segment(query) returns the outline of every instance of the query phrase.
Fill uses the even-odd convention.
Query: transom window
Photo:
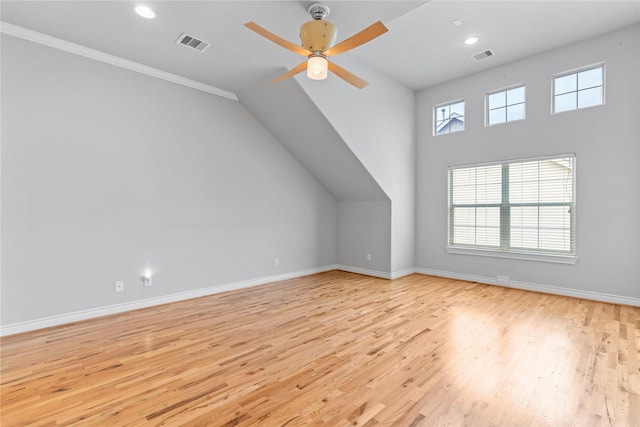
[[[600,65],[591,68],[576,72],[561,75],[554,78],[553,83],[554,102],[553,107],[554,113],[580,109],[604,104],[604,66]]]
[[[449,168],[448,247],[479,249],[507,253],[531,253],[539,255],[575,256],[575,155],[565,155],[545,158]]]
[[[458,101],[453,103],[438,106],[434,107],[434,134],[438,135],[456,132],[464,130],[465,122],[464,112],[465,106],[465,101]]]
[[[525,119],[525,86],[521,85],[510,89],[489,93],[486,96],[487,116],[487,126],[513,121]]]

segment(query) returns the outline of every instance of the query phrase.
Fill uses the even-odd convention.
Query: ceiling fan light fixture
[[[321,55],[313,55],[308,58],[307,65],[307,77],[313,80],[323,80],[327,78],[328,74],[328,62],[327,58]]]

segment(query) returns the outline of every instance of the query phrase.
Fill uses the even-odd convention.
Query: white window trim
[[[447,167],[448,170],[453,168],[457,169],[458,168],[481,167],[489,166],[500,165],[507,163],[511,163],[528,162],[550,160],[569,156],[576,157],[575,153],[572,153],[564,153],[553,155],[549,155],[533,157],[507,159],[495,161],[485,162],[481,162],[464,164],[452,165]]]
[[[574,246],[575,250],[574,254],[560,254],[533,252],[522,250],[505,250],[498,248],[480,248],[461,245],[449,245],[449,230],[447,224],[447,229],[445,246],[447,253],[502,258],[565,264],[576,264],[578,257],[577,251],[578,243],[578,225],[576,221],[574,228]],[[516,158],[497,161],[456,165],[448,166],[447,173],[452,169],[470,167],[478,167],[500,165],[508,163],[538,161],[549,160],[569,156],[576,158],[575,153],[565,153],[561,154],[526,158]],[[577,192],[574,191],[573,199],[576,218],[577,218]],[[574,161],[574,169],[573,176],[575,188],[577,177],[577,163]],[[446,216],[448,225],[449,217],[448,213],[449,207],[449,195],[447,190]]]
[[[551,114],[553,115],[567,113],[599,107],[606,105],[606,69],[605,62],[600,62],[570,70],[554,74],[551,77],[551,85],[550,89],[551,95]],[[555,79],[569,75],[575,74],[597,68],[602,67],[603,71],[602,94],[602,102],[601,104],[557,112],[555,112]]]
[[[454,254],[473,255],[490,257],[515,259],[531,261],[535,261],[566,264],[575,264],[577,261],[577,255],[562,255],[548,254],[534,253],[523,251],[504,251],[492,249],[467,248],[460,246],[451,246],[447,245],[447,252]]]
[[[435,137],[439,137],[452,134],[463,132],[466,130],[466,101],[464,98],[460,98],[451,101],[435,104],[432,108],[432,128],[433,126],[432,135]],[[454,104],[458,103],[461,102],[465,102],[464,111],[465,114],[463,116],[465,119],[465,127],[462,131],[450,132],[439,134],[437,132],[437,127],[436,123],[437,121],[437,108]]]
[[[490,127],[502,125],[514,122],[526,120],[527,110],[526,106],[527,92],[526,83],[523,82],[494,90],[485,93],[485,104],[484,108],[485,116],[485,127]],[[504,92],[513,89],[518,88],[523,86],[525,93],[525,99],[524,103],[525,113],[523,119],[512,120],[494,124],[489,124],[489,96],[497,93]]]

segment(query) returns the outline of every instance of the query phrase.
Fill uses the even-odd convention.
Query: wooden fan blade
[[[271,41],[295,53],[305,56],[312,54],[312,52],[304,48],[286,40],[270,32],[257,24],[253,22],[248,22],[243,25]]]
[[[272,80],[273,83],[278,82],[290,77],[291,77],[301,72],[306,70],[307,66],[307,62],[305,60],[304,62],[278,77]]]
[[[339,77],[358,88],[361,89],[367,86],[369,83],[361,79],[345,69],[341,67],[330,61],[329,60],[328,67],[330,71],[331,71]]]
[[[380,20],[349,38],[339,43],[333,47],[323,52],[323,54],[328,56],[335,55],[342,53],[355,48],[387,32],[388,30],[381,21]]]

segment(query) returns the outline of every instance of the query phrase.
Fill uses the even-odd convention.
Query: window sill
[[[566,264],[575,264],[577,260],[577,255],[545,254],[526,252],[505,251],[488,249],[469,248],[457,247],[447,247],[447,253],[470,255],[516,259],[534,261],[557,263]]]

